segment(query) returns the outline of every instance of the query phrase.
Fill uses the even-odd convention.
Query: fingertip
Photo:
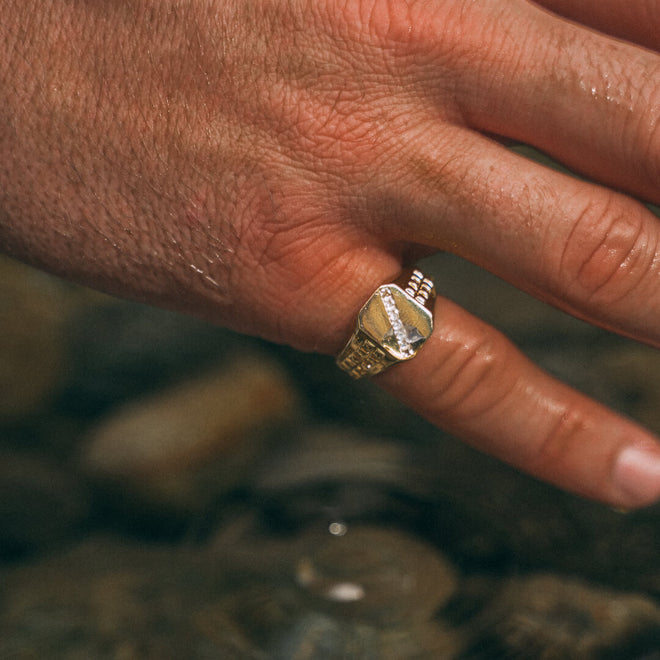
[[[614,483],[622,495],[623,500],[620,504],[628,508],[638,508],[651,505],[660,499],[660,448],[653,446],[647,447],[634,445],[626,447],[620,451],[614,465],[612,475]]]

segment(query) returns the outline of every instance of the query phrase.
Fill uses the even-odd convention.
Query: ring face
[[[396,283],[382,285],[376,290],[359,312],[355,332],[342,352],[337,359],[337,365],[355,378],[377,374],[396,363],[413,358],[433,331],[433,304],[435,293],[433,282],[416,270],[402,276]]]
[[[358,328],[382,348],[397,361],[407,360],[413,357],[432,332],[433,320],[430,310],[412,298],[395,284],[380,286],[363,307],[358,316]]]

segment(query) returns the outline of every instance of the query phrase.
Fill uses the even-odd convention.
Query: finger
[[[455,252],[484,267],[530,293],[594,323],[655,345],[660,345],[660,224],[643,205],[625,196],[536,164],[481,136],[459,128],[437,130],[433,140],[431,126],[418,141],[410,140],[394,170],[410,172],[392,182],[391,191],[383,195],[374,211],[391,239],[408,240]]]
[[[471,127],[531,144],[548,153],[567,165],[601,182],[656,202],[660,199],[660,56],[647,50],[619,41],[556,17],[531,4],[514,2],[499,17],[498,29],[485,33],[490,17],[480,3],[471,3],[469,12],[475,16],[462,18],[466,34],[474,23],[475,39],[488,40],[485,45],[468,42],[458,54],[457,98],[463,118]]]
[[[660,2],[656,0],[637,0],[633,3],[628,0],[583,0],[579,2],[572,0],[536,0],[536,2],[561,15],[606,33],[660,51]]]
[[[650,504],[660,496],[660,448],[653,437],[642,429],[556,381],[534,366],[499,333],[446,300],[438,300],[436,306],[436,329],[414,360],[395,366],[375,379],[379,384],[435,424],[463,438],[477,448],[495,456],[535,476],[581,495],[601,500],[618,507],[636,507]]]

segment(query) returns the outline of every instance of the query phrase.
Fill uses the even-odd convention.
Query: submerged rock
[[[374,660],[450,660],[457,657],[460,646],[457,636],[432,623],[386,630],[360,623],[338,619],[314,612],[309,612],[299,619],[288,633],[276,640],[273,649],[266,655],[274,660]]]
[[[299,429],[288,438],[265,452],[254,471],[251,486],[254,492],[254,503],[274,525],[287,528],[302,528],[314,522],[323,524],[338,519],[350,522],[396,520],[401,525],[411,525],[418,515],[410,501],[427,496],[433,487],[415,464],[415,457],[405,445],[392,440],[368,436],[346,426],[311,426]]]
[[[230,569],[237,584],[221,605],[245,636],[258,645],[268,658],[275,660],[295,658],[314,660],[417,659],[454,658],[462,644],[462,636],[434,616],[455,591],[459,580],[454,567],[437,549],[398,529],[363,525],[344,525],[337,523],[327,529],[315,528],[290,537],[251,536],[248,524],[242,537],[231,533],[219,537],[211,548],[219,564]]]
[[[654,657],[660,645],[660,607],[649,598],[641,594],[619,592],[588,585],[580,581],[549,574],[540,574],[522,578],[511,578],[475,621],[473,631],[475,635],[468,657],[475,660],[497,658],[522,657],[549,660],[593,660],[626,658],[630,660]]]
[[[437,549],[410,535],[394,529],[350,525],[344,528],[335,528],[334,533],[312,534],[301,539],[299,553],[295,563],[295,581],[315,608],[355,621],[364,621],[373,625],[385,627],[406,621],[426,622],[454,594],[458,581],[454,567]]]
[[[219,368],[212,373],[187,381],[144,400],[138,400],[117,411],[93,430],[82,458],[84,468],[97,482],[110,488],[109,493],[129,504],[172,513],[198,513],[206,509],[221,495],[241,483],[247,468],[263,446],[263,440],[285,424],[297,419],[300,412],[299,397],[276,362],[254,355]]]

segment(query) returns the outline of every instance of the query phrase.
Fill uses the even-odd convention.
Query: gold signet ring
[[[413,358],[433,331],[433,305],[435,298],[435,288],[432,280],[426,277],[418,270],[406,271],[395,283],[381,285],[363,306],[358,314],[356,329],[349,341],[336,360],[338,366],[354,378],[375,375],[395,364]]]

